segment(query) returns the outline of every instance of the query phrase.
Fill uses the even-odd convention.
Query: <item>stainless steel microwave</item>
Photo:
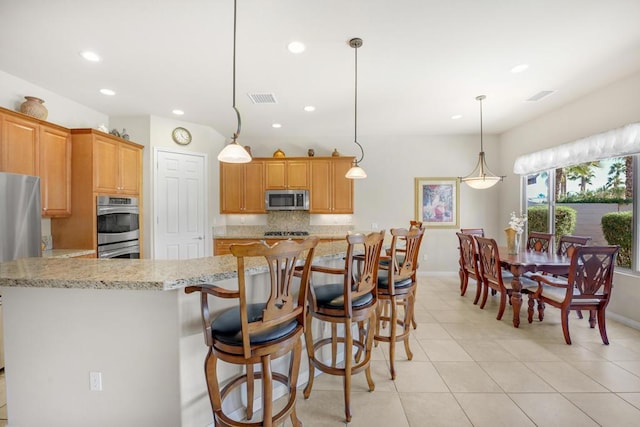
[[[266,210],[309,210],[309,190],[266,190],[265,195],[265,204]]]

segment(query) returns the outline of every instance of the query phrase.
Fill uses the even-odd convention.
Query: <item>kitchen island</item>
[[[235,257],[227,255],[189,260],[149,260],[29,258],[0,264],[0,291],[3,297],[8,418],[12,425],[21,426],[168,426],[203,427],[213,422],[204,378],[203,365],[207,350],[202,334],[198,297],[183,293],[184,286],[200,283],[215,283],[220,286],[235,288],[237,275]],[[313,263],[329,265],[341,264],[346,248],[344,241],[319,243]],[[247,270],[257,294],[267,280],[266,266],[262,261],[248,263]],[[101,391],[90,391],[90,372],[100,372]],[[308,372],[300,372],[300,382],[306,382]]]

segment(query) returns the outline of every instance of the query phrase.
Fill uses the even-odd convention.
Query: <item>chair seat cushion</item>
[[[543,284],[541,295],[545,298],[553,301],[558,303],[562,303],[566,297],[567,292],[566,288],[562,288]],[[598,304],[601,300],[594,298],[586,298],[584,299],[572,299],[572,305],[589,304]],[[574,288],[573,295],[579,295],[579,291]]]
[[[239,305],[226,310],[214,319],[211,324],[212,336],[214,340],[218,340],[229,345],[242,345],[241,322]],[[261,332],[250,335],[250,344],[261,344],[276,340],[286,336],[294,332],[297,326],[297,320],[295,319],[285,324],[277,326]],[[261,319],[266,304],[262,303],[256,304],[247,304],[247,310],[248,320],[250,323]]]
[[[381,258],[379,262],[380,265],[387,266],[389,265],[390,259],[388,258]],[[396,256],[397,262],[398,264],[402,264],[404,261],[405,257],[406,256],[397,254]]]
[[[520,276],[521,289],[533,292],[538,288],[538,282],[535,281],[527,277],[526,273],[525,275]],[[511,283],[514,275],[509,272],[502,271],[502,277],[504,286],[508,289],[512,289]]]
[[[378,275],[378,287],[384,289],[388,289],[389,285],[388,280],[388,270],[379,270]],[[407,287],[411,286],[413,282],[409,276],[408,278],[402,279],[395,282],[394,285],[396,289]]]
[[[340,283],[336,284],[318,285],[313,287],[316,298],[316,302],[319,307],[331,308],[336,309],[344,308],[344,284]],[[357,308],[365,306],[369,304],[373,301],[373,297],[372,293],[367,293],[352,300],[352,307]]]

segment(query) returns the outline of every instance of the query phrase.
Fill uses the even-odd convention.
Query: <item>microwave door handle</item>
[[[115,207],[107,206],[102,206],[98,208],[98,215],[102,214],[123,213],[127,214],[128,213],[137,214],[140,212],[139,211],[137,207],[125,207],[119,206]]]
[[[132,251],[133,247],[126,247],[128,248],[124,248],[118,249],[102,252],[100,254],[102,258],[112,258],[116,256],[122,255],[130,253],[134,253],[137,251],[133,250]]]

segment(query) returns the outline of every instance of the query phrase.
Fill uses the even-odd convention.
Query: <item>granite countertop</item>
[[[192,284],[216,282],[237,277],[237,265],[235,257],[231,255],[224,255],[186,260],[114,259],[64,258],[45,257],[25,258],[0,264],[0,286],[34,287],[41,288],[113,289],[132,290],[166,290],[179,289]],[[346,244],[342,241],[318,243],[313,260],[329,260],[344,257],[346,252]],[[247,274],[258,274],[268,271],[265,259],[249,259],[245,261]]]
[[[96,251],[92,249],[49,249],[51,250],[46,250],[42,252],[42,258],[72,258],[81,256],[86,255],[95,255]]]

